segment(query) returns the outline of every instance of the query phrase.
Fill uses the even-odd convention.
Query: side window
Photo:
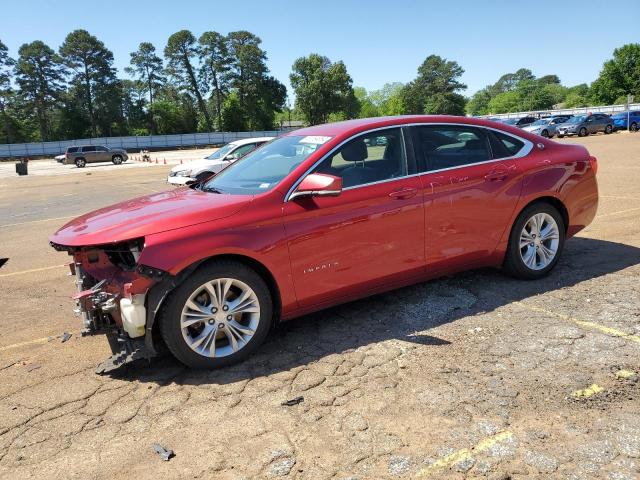
[[[248,153],[256,148],[256,144],[251,143],[253,144],[249,144],[238,147],[232,154],[234,158],[238,159],[242,157]]]
[[[67,153],[73,153],[78,152],[79,148],[80,147],[68,147],[67,149]]]
[[[105,147],[101,146],[96,146],[95,149],[95,151],[102,152],[106,152],[109,150]]]
[[[414,127],[414,143],[418,155],[422,160],[422,164],[426,167],[426,171],[432,171],[463,166],[490,160],[491,156],[487,136],[478,128],[459,126],[435,125]]]
[[[96,147],[94,146],[85,146],[87,147],[82,147],[82,152],[92,152],[96,151]]]
[[[493,155],[494,159],[511,157],[517,155],[524,146],[524,142],[516,138],[493,130],[491,133],[493,137],[492,141]]]
[[[343,188],[352,187],[401,177],[407,174],[406,155],[401,128],[395,128],[362,135],[348,142],[335,153],[326,159],[316,168],[315,172],[334,175],[343,178]]]

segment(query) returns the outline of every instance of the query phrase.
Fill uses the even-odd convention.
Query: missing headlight
[[[121,242],[106,246],[103,247],[105,253],[112,264],[121,268],[126,271],[134,271],[138,261],[141,252],[144,246],[144,239],[137,239],[131,241]]]

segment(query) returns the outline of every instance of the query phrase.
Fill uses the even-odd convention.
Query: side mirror
[[[313,173],[306,176],[291,195],[289,199],[292,200],[296,198],[318,196],[338,196],[342,190],[342,178],[327,174]]]

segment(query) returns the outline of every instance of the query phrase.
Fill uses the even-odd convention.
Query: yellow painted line
[[[620,330],[593,322],[574,319],[568,315],[533,306],[527,305],[516,300],[514,303],[528,310],[556,317],[576,324],[577,325],[587,329],[596,330],[608,335],[616,337],[620,337],[640,344],[640,336],[626,333]]]
[[[446,456],[441,458],[429,466],[418,471],[417,476],[424,476],[429,474],[436,470],[449,467],[461,461],[468,459],[473,455],[489,449],[498,443],[512,437],[513,433],[509,431],[503,431],[491,436],[483,439],[474,446],[470,448],[464,448]]]
[[[627,379],[633,377],[635,374],[635,372],[628,370],[624,369],[620,369],[622,370],[617,371],[615,375],[617,379]]]
[[[0,229],[1,228],[16,226],[30,224],[34,223],[38,223],[50,221],[67,219],[76,217],[79,215],[71,215],[73,216],[69,216],[50,218],[23,222],[8,224],[0,225]]]
[[[1,347],[0,346],[0,351],[5,351],[25,346],[41,344],[45,344],[57,339],[61,338],[61,336],[53,336],[49,337],[44,337],[32,340],[17,343]],[[74,336],[79,334],[79,332],[67,332]]]
[[[574,391],[571,396],[575,398],[587,398],[592,396],[605,390],[604,388],[594,383],[590,386],[584,389]]]
[[[50,270],[67,266],[67,264],[61,264],[63,265],[58,265],[46,267],[39,268],[8,273],[6,274],[1,274],[0,277],[1,278],[9,277],[19,275],[44,271]]]
[[[596,219],[622,214],[631,212],[638,211],[640,210],[640,207],[636,208],[633,208],[619,211],[606,214],[598,215],[597,214]]]

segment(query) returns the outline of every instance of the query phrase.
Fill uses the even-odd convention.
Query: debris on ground
[[[164,447],[158,443],[153,443],[153,447],[156,453],[165,461],[169,461],[175,454],[172,450],[168,450]]]
[[[72,336],[72,334],[67,332],[64,332],[61,339],[61,343],[64,343],[68,341]]]
[[[287,400],[281,403],[281,406],[293,406],[301,403],[304,401],[304,397],[303,396],[299,396],[294,398],[293,399]]]
[[[10,259],[8,258],[0,258],[0,268]]]

